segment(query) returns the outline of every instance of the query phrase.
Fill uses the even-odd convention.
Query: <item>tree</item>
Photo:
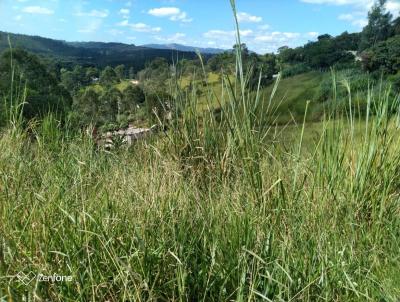
[[[157,58],[151,62],[146,64],[146,68],[144,70],[140,71],[138,75],[140,82],[142,82],[144,89],[146,93],[158,93],[166,91],[166,81],[170,76],[171,72],[167,61],[163,58]]]
[[[118,82],[118,79],[114,69],[109,66],[107,66],[102,72],[100,76],[100,83],[106,86],[110,86]]]
[[[91,82],[91,78],[87,76],[87,71],[80,65],[76,65],[71,72],[65,69],[61,69],[61,82],[65,88],[69,91],[74,95],[78,92],[79,89],[87,85]]]
[[[261,86],[265,86],[272,82],[273,76],[277,71],[276,56],[273,54],[268,54],[261,56],[253,53],[249,55],[247,65],[248,63],[247,69],[251,72],[249,80],[249,85],[251,89],[257,89],[259,82]]]
[[[89,125],[91,123],[98,124],[99,116],[100,98],[98,94],[95,89],[89,87],[84,90],[84,92],[74,98],[74,102],[73,106],[74,116],[76,120],[75,123],[81,126]]]
[[[320,69],[325,69],[331,67],[340,57],[342,52],[337,52],[335,45],[332,39],[325,37],[323,38],[319,37],[317,42],[308,43],[304,47],[304,57],[307,64],[313,68]]]
[[[86,77],[89,82],[93,80],[94,78],[98,78],[100,74],[98,69],[95,67],[90,67],[86,69]]]
[[[397,35],[387,40],[380,42],[373,47],[365,51],[362,56],[363,60],[363,65],[366,70],[371,71],[375,71],[380,70],[386,73],[392,74],[396,74],[400,69],[400,35]]]
[[[161,92],[161,93],[154,94],[156,93],[151,93],[147,95],[146,94],[145,106],[146,112],[148,116],[148,118],[155,122],[159,119],[164,120],[167,116],[171,109],[172,105],[172,97],[168,94],[164,92]]]
[[[130,67],[129,70],[129,77],[130,79],[134,79],[135,77],[135,71],[133,67]]]
[[[86,72],[84,68],[80,65],[76,65],[73,70],[73,73],[77,83],[79,87],[79,88],[88,84],[87,78],[86,76]]]
[[[362,51],[366,49],[375,45],[379,42],[385,40],[389,38],[391,34],[391,25],[392,17],[391,13],[387,11],[385,6],[388,0],[378,0],[374,5],[371,10],[368,14],[368,22],[367,26],[363,30],[361,36],[361,40],[359,50]]]
[[[393,32],[394,35],[400,35],[400,17],[397,17],[393,22],[392,24]]]
[[[317,40],[320,42],[326,40],[331,40],[332,38],[332,36],[328,34],[323,34],[325,35],[321,35],[317,37]]]
[[[41,116],[50,112],[56,113],[60,116],[64,116],[69,109],[72,102],[70,94],[62,87],[54,76],[47,71],[46,66],[42,63],[38,57],[23,50],[19,49],[15,49],[11,51],[5,51],[0,58],[0,88],[1,94],[6,98],[1,98],[0,102],[7,101],[11,96],[11,92],[15,98],[16,91],[22,94],[25,88],[27,93],[23,113],[26,118],[32,118],[37,116]],[[14,87],[10,87],[12,72],[14,75]]]
[[[121,113],[128,114],[132,113],[136,110],[136,106],[144,103],[145,101],[145,95],[142,89],[138,86],[129,85],[124,91],[123,90],[120,109]]]
[[[102,123],[113,122],[115,121],[119,112],[119,110],[121,99],[121,94],[120,92],[117,88],[114,87],[107,89],[103,95],[101,96],[99,110],[99,114],[100,120]]]
[[[235,69],[235,62],[236,64],[235,58],[235,54],[232,52],[224,52],[224,53],[216,55],[210,58],[207,63],[207,66],[210,71],[217,72],[221,72],[222,69],[226,72],[230,73],[234,73]]]
[[[115,69],[116,76],[117,76],[119,80],[121,80],[125,78],[125,66],[123,65],[118,65]]]
[[[304,61],[304,48],[300,47],[293,49],[286,46],[279,48],[278,53],[278,59],[280,63],[284,63],[291,64],[299,63]]]
[[[75,93],[79,88],[79,84],[75,77],[74,73],[65,69],[62,69],[61,72],[61,83],[73,96]]]
[[[242,57],[245,57],[249,55],[249,50],[246,44],[245,43],[241,43],[240,46],[241,51],[242,55]],[[239,44],[235,44],[234,46],[233,44],[233,48],[236,53],[239,49]]]
[[[358,33],[352,33],[350,34],[346,31],[340,35],[335,38],[334,37],[335,43],[335,47],[338,49],[346,51],[357,51],[359,46],[361,35]]]

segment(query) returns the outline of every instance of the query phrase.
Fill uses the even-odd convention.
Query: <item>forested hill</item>
[[[99,67],[112,66],[123,64],[128,67],[132,67],[137,70],[143,69],[145,63],[153,60],[158,57],[162,57],[170,61],[184,58],[191,59],[197,56],[194,52],[186,52],[174,50],[158,49],[154,49],[120,43],[82,42],[69,42],[34,36],[8,33],[0,31],[0,53],[9,48],[8,36],[9,37],[13,48],[21,48],[41,56],[49,57],[66,64],[71,63],[77,63],[83,65],[94,65]]]
[[[182,51],[189,52],[194,52],[198,51],[203,54],[219,54],[223,53],[227,51],[226,49],[214,48],[205,48],[189,46],[179,44],[175,43],[170,43],[172,44],[150,44],[142,45],[145,47],[155,49],[165,49]]]

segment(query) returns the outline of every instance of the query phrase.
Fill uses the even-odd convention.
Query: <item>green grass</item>
[[[194,91],[189,88],[191,83],[195,88],[197,95],[197,109],[200,114],[206,112],[210,108],[217,109],[221,107],[223,101],[222,97],[223,93],[223,88],[221,84],[221,75],[209,71],[206,75],[207,76],[206,80],[195,80],[190,76],[184,76],[179,79],[178,84],[179,88],[183,90],[187,90],[191,93]],[[230,75],[228,77],[230,81],[234,81],[234,76]],[[211,99],[208,97],[210,93],[214,96]],[[203,85],[204,82],[208,82],[206,86]],[[200,69],[196,72],[202,72]]]
[[[292,125],[287,127],[276,126],[277,96],[262,100],[260,93],[248,92],[238,49],[239,78],[233,82],[225,75],[221,88],[221,99],[217,101],[210,88],[204,101],[198,95],[176,91],[173,118],[166,133],[156,135],[129,148],[122,148],[109,152],[98,149],[87,135],[70,131],[68,126],[62,126],[51,116],[24,126],[17,119],[1,132],[0,140],[0,300],[9,301],[398,301],[400,294],[400,183],[399,99],[382,90],[379,94],[367,93],[367,102],[370,106],[363,119],[356,120],[350,97],[348,109],[327,112],[321,123]],[[71,275],[72,282],[32,282],[26,286],[15,277],[20,272],[49,275]],[[199,101],[209,104],[220,103],[221,111],[217,117],[212,110],[198,112]],[[302,95],[299,82],[299,91],[292,95]]]
[[[219,161],[217,156],[200,159],[183,155],[177,158],[168,139],[162,138],[136,145],[133,149],[123,149],[110,153],[94,150],[90,139],[58,129],[51,118],[40,125],[33,125],[34,142],[17,129],[4,131],[0,139],[0,224],[2,244],[0,262],[0,296],[13,301],[22,301],[22,297],[55,301],[147,301],[151,300],[214,301],[269,301],[320,301],[396,301],[400,293],[399,280],[399,199],[398,195],[399,140],[394,123],[386,119],[384,114],[370,120],[366,137],[366,122],[358,123],[353,142],[350,123],[345,119],[286,130],[273,136],[259,158],[262,192],[260,196],[246,171],[249,167],[238,154],[225,154]],[[56,283],[34,282],[26,286],[13,277],[20,271],[73,276],[73,281]],[[304,133],[303,148],[298,149],[301,134]]]
[[[294,119],[296,122],[302,121],[305,111],[307,101],[311,101],[310,105],[311,109],[317,104],[315,97],[323,77],[327,76],[326,73],[316,72],[314,71],[282,79],[279,84],[275,97],[275,101],[281,103],[278,110],[280,114],[278,121],[280,123],[286,123]],[[262,95],[267,99],[272,92],[274,84],[269,85],[271,86],[265,88]],[[309,118],[311,118],[310,114]]]
[[[121,92],[123,92],[128,86],[132,85],[129,80],[122,80],[120,83],[112,85],[116,88]],[[105,88],[101,84],[97,83],[95,84],[91,84],[93,85],[87,86],[95,90],[98,94],[102,94],[104,92]]]
[[[122,92],[128,87],[131,85],[134,85],[131,82],[131,80],[124,80],[119,83],[120,84],[115,85],[116,88]]]
[[[278,88],[275,94],[274,102],[279,103],[279,107],[276,113],[280,115],[276,120],[278,124],[284,124],[295,121],[301,123],[304,115],[307,101],[311,101],[310,108],[312,110],[319,105],[316,99],[317,93],[323,77],[331,77],[326,73],[318,72],[314,71],[286,78],[280,80]],[[211,104],[212,108],[220,108],[221,97],[223,93],[221,84],[220,75],[213,73],[207,73],[207,80],[209,84],[208,88],[200,85],[200,81],[193,81],[200,92],[198,99],[198,108],[199,112],[203,112],[207,110],[207,89],[211,89],[212,93],[216,96]],[[275,84],[273,83],[261,90],[261,97],[264,102],[268,102],[269,96],[272,94]],[[180,79],[180,88],[187,88],[193,82],[189,75]],[[312,120],[318,118],[313,115],[309,115],[307,120]],[[234,81],[234,77],[231,76],[229,80]]]

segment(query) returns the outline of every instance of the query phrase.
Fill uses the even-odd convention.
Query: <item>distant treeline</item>
[[[77,64],[85,66],[92,66],[102,68],[109,66],[115,66],[123,64],[129,68],[131,67],[138,71],[144,68],[146,63],[158,57],[164,58],[171,63],[179,59],[192,59],[196,57],[195,52],[185,52],[173,50],[155,49],[120,43],[82,42],[69,42],[45,38],[37,36],[32,36],[2,32],[0,30],[0,53],[10,48],[9,40],[13,48],[21,48],[28,51],[43,57],[49,58],[63,67],[70,67]]]

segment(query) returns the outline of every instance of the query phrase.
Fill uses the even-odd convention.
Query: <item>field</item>
[[[307,73],[297,75],[292,77],[284,78],[280,81],[275,96],[275,100],[281,104],[278,109],[280,114],[278,122],[283,123],[290,121],[302,122],[304,115],[307,101],[310,101],[310,108],[315,107],[317,104],[315,97],[322,78],[327,75],[324,73],[314,71]],[[271,95],[274,85],[272,84],[265,88],[262,97],[267,98]]]
[[[286,78],[280,79],[274,98],[274,102],[280,103],[276,108],[279,115],[276,122],[279,124],[283,124],[297,122],[302,122],[304,115],[307,101],[310,101],[310,107],[311,111],[315,108],[317,109],[320,104],[315,100],[322,77],[327,77],[331,76],[327,73],[313,71]],[[223,91],[221,83],[221,76],[214,73],[208,73],[207,86],[201,86],[201,81],[195,81],[200,92],[198,104],[198,108],[199,112],[204,112],[207,108],[208,101],[207,100],[208,91],[211,90],[214,102],[210,105],[214,108],[219,108],[221,105]],[[273,91],[275,84],[274,82],[261,90],[261,97],[265,103],[267,102]],[[179,85],[183,89],[187,88],[192,81],[190,77],[183,77]],[[318,115],[314,114],[306,118],[309,120],[318,119]],[[230,79],[233,83],[234,79],[231,75]]]
[[[322,123],[272,127],[277,104],[264,104],[257,96],[240,89],[230,91],[224,84],[221,114],[217,119],[212,111],[199,113],[197,95],[177,99],[176,118],[169,126],[169,130],[131,147],[105,151],[96,148],[92,139],[83,133],[73,131],[50,116],[41,121],[23,125],[16,114],[0,137],[0,298],[9,301],[329,301],[398,301],[400,294],[400,224],[399,183],[400,149],[398,130],[398,113],[386,94],[378,99],[369,99],[375,110],[358,121],[353,113],[336,112],[326,116]],[[35,277],[27,284],[20,283],[16,276],[20,273],[67,276],[72,279],[66,282],[41,282]],[[282,86],[281,95],[308,98],[300,82],[291,93]],[[311,75],[302,76],[314,81]]]

